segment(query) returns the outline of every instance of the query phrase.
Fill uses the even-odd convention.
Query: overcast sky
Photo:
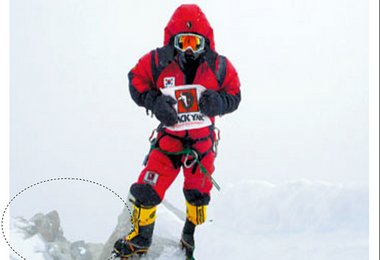
[[[216,120],[222,134],[216,166],[215,178],[221,186],[244,180],[265,180],[275,183],[297,179],[318,180],[347,185],[368,185],[368,1],[342,0],[325,0],[211,1],[196,1],[204,11],[214,29],[217,52],[227,56],[235,66],[241,78],[242,102],[239,111]],[[11,193],[15,194],[32,183],[54,177],[81,177],[101,182],[124,196],[141,170],[141,163],[149,148],[148,137],[158,122],[146,116],[144,109],[137,107],[128,94],[126,74],[143,54],[162,45],[164,28],[174,10],[182,1],[128,1],[84,0],[80,1],[12,0],[11,8]],[[62,214],[71,215],[70,210],[82,210],[83,219],[90,219],[94,214],[113,219],[123,205],[119,200],[101,188],[84,183],[51,183],[28,191],[16,201],[12,209],[15,215],[31,216],[36,211],[62,207]],[[168,195],[175,202],[182,183],[180,178]]]

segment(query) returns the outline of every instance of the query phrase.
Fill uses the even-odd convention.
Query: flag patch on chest
[[[175,85],[175,77],[165,77],[164,80],[164,86],[165,88],[170,87],[174,87]]]

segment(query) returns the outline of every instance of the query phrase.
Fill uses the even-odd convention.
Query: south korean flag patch
[[[164,80],[164,86],[165,88],[174,87],[175,85],[175,77],[165,77]]]

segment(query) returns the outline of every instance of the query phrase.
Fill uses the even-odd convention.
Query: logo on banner
[[[178,114],[182,113],[197,112],[199,111],[198,104],[197,95],[197,91],[194,87],[190,89],[178,90],[175,91],[175,96],[178,102]]]
[[[165,88],[170,87],[174,87],[175,85],[175,77],[165,77],[164,80],[164,86]]]
[[[155,172],[147,171],[145,174],[144,178],[144,182],[149,184],[153,186],[155,186],[157,182],[159,175],[159,174]]]

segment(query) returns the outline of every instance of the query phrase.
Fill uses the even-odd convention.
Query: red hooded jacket
[[[215,47],[213,30],[203,12],[197,5],[191,4],[188,4],[179,6],[172,16],[165,29],[164,40],[164,46],[151,51],[142,57],[134,68],[129,72],[129,86],[131,95],[134,101],[139,105],[151,111],[151,100],[147,100],[148,93],[164,87],[165,78],[174,78],[176,86],[188,84],[198,84],[210,89],[223,93],[226,97],[226,107],[223,114],[229,113],[237,109],[240,101],[240,84],[237,72],[229,60],[225,57],[220,55],[215,51]],[[200,64],[191,83],[187,82],[186,75],[181,68],[178,59],[176,50],[173,45],[173,39],[176,34],[189,32],[201,35],[206,38],[206,50],[202,55]],[[195,138],[209,134],[209,129],[194,129],[189,131],[189,136]],[[176,131],[174,134],[181,136],[185,135],[184,131]],[[210,119],[214,122],[214,118]]]

